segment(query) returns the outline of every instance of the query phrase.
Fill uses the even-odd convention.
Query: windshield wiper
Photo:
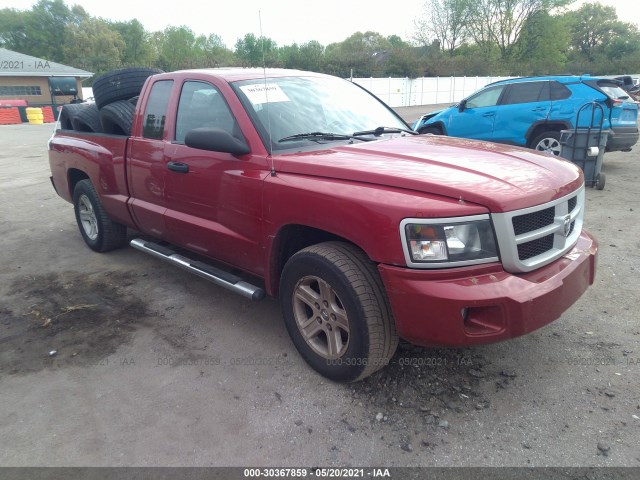
[[[383,126],[375,128],[377,129],[355,132],[353,134],[354,138],[355,137],[366,135],[370,135],[379,136],[383,134],[400,133],[408,133],[412,135],[418,135],[418,132],[411,130],[403,128],[391,127],[381,127]]]
[[[313,140],[316,139],[333,141],[334,140],[351,140],[355,138],[355,135],[350,135],[334,133],[324,132],[309,132],[307,133],[302,133],[284,137],[278,140],[278,143],[283,142],[291,141],[301,139],[309,139]],[[368,141],[367,140],[359,138],[357,140]]]

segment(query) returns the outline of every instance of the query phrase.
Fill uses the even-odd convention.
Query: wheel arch
[[[422,130],[429,128],[439,128],[443,135],[447,135],[447,131],[445,126],[443,122],[442,121],[438,121],[436,122],[427,124],[423,124],[418,131],[420,134]]]
[[[67,173],[68,184],[69,192],[70,197],[73,198],[73,194],[75,187],[79,181],[87,179],[91,180],[87,173],[79,169],[74,168],[70,168]]]
[[[559,132],[564,129],[569,129],[573,128],[572,124],[566,121],[547,121],[545,120],[536,122],[530,126],[525,136],[527,143],[527,147],[532,147],[532,143],[535,138],[539,135],[546,131],[555,131]]]
[[[279,290],[281,274],[287,261],[297,252],[307,247],[329,241],[339,241],[350,244],[364,251],[364,249],[352,241],[339,235],[325,230],[310,226],[301,224],[288,224],[282,226],[276,233],[272,240],[270,245],[268,270],[265,276],[265,283],[267,291],[271,296],[277,297]],[[365,255],[370,257],[365,251]]]

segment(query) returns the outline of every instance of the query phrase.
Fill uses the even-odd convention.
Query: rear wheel
[[[73,200],[75,213],[78,226],[81,234],[86,244],[93,250],[99,252],[104,252],[124,246],[127,240],[127,229],[124,225],[111,221],[104,210],[97,194],[90,180],[86,179],[78,182],[74,189]]]
[[[531,148],[535,150],[549,153],[555,156],[560,156],[561,151],[560,138],[560,132],[556,131],[547,131],[535,137],[531,144]]]
[[[385,291],[374,263],[359,249],[349,244],[340,242],[326,242],[303,249],[290,258],[283,271],[280,289],[280,298],[286,327],[298,351],[311,367],[323,375],[335,381],[348,382],[360,380],[370,375],[387,364],[396,350],[398,339]]]
[[[603,190],[605,186],[606,181],[606,177],[604,173],[599,173],[596,177],[596,179],[595,186],[597,190]]]

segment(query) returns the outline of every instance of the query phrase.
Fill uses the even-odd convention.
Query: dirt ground
[[[498,344],[470,349],[421,349],[402,344],[389,367],[355,385],[333,384],[306,367],[289,340],[275,299],[254,303],[130,248],[100,255],[86,248],[76,226],[72,206],[58,197],[50,185],[46,146],[52,125],[0,126],[0,266],[0,466],[634,466],[640,466],[640,326],[637,309],[640,289],[640,151],[605,155],[606,188],[602,191],[587,188],[586,226],[600,241],[599,269],[595,285],[558,321],[525,337]]]

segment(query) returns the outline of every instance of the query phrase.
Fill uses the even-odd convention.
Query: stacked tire
[[[65,105],[60,114],[60,122],[61,128],[85,132],[89,132],[122,135],[130,135],[135,107],[139,95],[145,82],[148,77],[162,72],[162,70],[151,68],[127,68],[108,72],[99,77],[94,81],[93,88],[95,103],[87,104],[73,104]]]

